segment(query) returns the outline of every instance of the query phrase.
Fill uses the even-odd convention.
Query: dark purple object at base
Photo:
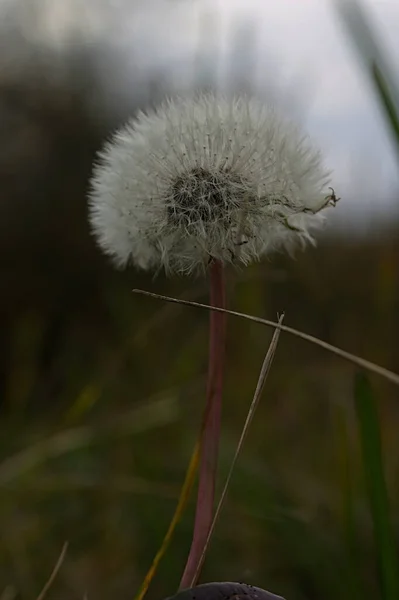
[[[243,583],[229,582],[213,582],[200,585],[193,588],[186,589],[179,592],[175,595],[168,598],[165,600],[285,600],[280,596],[276,595],[257,587]]]

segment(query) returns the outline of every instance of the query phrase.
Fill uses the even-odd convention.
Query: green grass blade
[[[384,108],[388,120],[397,145],[398,153],[399,151],[399,117],[397,109],[390,92],[387,83],[381,70],[376,63],[371,65],[371,71],[373,80],[378,92],[381,104]]]
[[[388,493],[384,473],[381,440],[378,415],[371,387],[368,380],[364,374],[358,374],[355,383],[355,402],[357,419],[359,428],[364,470],[374,529],[375,542],[378,555],[380,573],[382,588],[382,596],[384,600],[397,600],[399,596],[399,570],[393,532],[390,521]]]
[[[335,0],[335,5],[344,25],[348,32],[361,60],[364,65],[374,87],[391,131],[396,148],[399,154],[399,92],[398,79],[394,71],[377,33],[371,19],[362,4],[356,0]]]
[[[362,600],[367,597],[364,582],[361,576],[362,566],[359,550],[359,546],[358,525],[356,517],[356,484],[353,479],[353,469],[354,463],[351,450],[348,416],[348,412],[346,407],[339,405],[336,408],[336,421],[335,428],[337,432],[338,459],[339,463],[342,493],[342,511],[343,533],[345,544],[345,561],[347,569],[344,573],[347,573],[348,598],[352,600]]]

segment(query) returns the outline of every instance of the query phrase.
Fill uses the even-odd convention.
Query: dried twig
[[[265,382],[269,373],[275,354],[281,331],[280,329],[275,329],[271,342],[262,365],[257,384],[244,426],[231,464],[221,496],[216,509],[210,529],[208,533],[205,545],[196,571],[194,581],[198,578],[201,569],[203,565],[210,542],[228,490],[233,472],[239,455],[251,424],[263,390]],[[280,325],[283,321],[284,315],[280,315],[278,322]]]
[[[219,312],[222,312],[278,329],[316,345],[366,370],[379,375],[399,386],[399,375],[387,369],[332,345],[315,337],[290,327],[269,320],[239,312],[210,306],[205,304],[184,300],[174,298],[138,289],[133,289],[132,292],[144,295],[169,302],[176,303]]]
[[[177,525],[181,517],[188,502],[192,488],[194,483],[200,456],[200,443],[198,441],[193,452],[183,485],[175,512],[166,534],[161,545],[154,558],[150,568],[147,573],[139,591],[133,600],[143,600],[150,584],[155,575],[157,568],[169,545]]]
[[[62,565],[65,558],[68,546],[68,542],[65,542],[63,546],[59,557],[48,580],[44,586],[41,592],[37,598],[37,600],[44,600],[47,593],[51,587]]]

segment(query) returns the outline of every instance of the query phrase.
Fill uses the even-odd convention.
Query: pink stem
[[[221,418],[223,383],[225,347],[226,314],[210,311],[210,332],[207,395],[207,399],[204,417],[201,445],[201,458],[197,502],[193,538],[186,566],[180,584],[180,589],[192,587],[196,584],[198,566],[206,544],[207,536],[211,526],[213,513],[220,433],[221,429]],[[210,267],[210,305],[222,308],[226,307],[224,270],[221,262],[214,260]]]

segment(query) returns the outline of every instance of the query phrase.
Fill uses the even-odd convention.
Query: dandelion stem
[[[220,434],[224,367],[226,320],[226,313],[211,311],[210,318],[209,361],[208,366],[207,399],[204,417],[204,424],[201,445],[201,456],[197,502],[193,538],[187,562],[180,585],[180,589],[189,588],[195,586],[198,575],[197,571],[212,523],[215,494],[215,488]],[[225,281],[223,265],[220,261],[214,260],[210,267],[210,304],[216,307],[225,308],[226,304],[225,291]]]

